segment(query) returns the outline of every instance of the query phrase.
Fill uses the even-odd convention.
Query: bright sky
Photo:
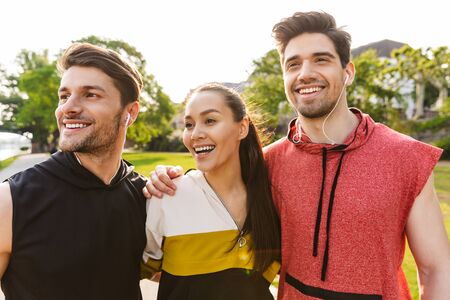
[[[414,47],[450,46],[450,23],[448,19],[448,0],[407,1],[395,0],[358,1],[344,0],[181,0],[129,0],[125,1],[103,0],[2,0],[0,7],[0,63],[13,71],[15,57],[21,49],[36,50],[48,49],[53,54],[66,47],[74,40],[91,35],[124,40],[137,48],[146,58],[149,72],[153,74],[166,93],[176,102],[182,101],[189,89],[205,82],[238,82],[246,80],[252,69],[252,61],[259,58],[274,47],[271,32],[272,26],[282,18],[290,16],[296,11],[322,10],[331,14],[336,18],[338,26],[345,26],[353,38],[353,47],[385,39],[390,39],[409,44]]]

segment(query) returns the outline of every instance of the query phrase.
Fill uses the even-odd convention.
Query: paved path
[[[31,154],[19,156],[14,162],[5,169],[1,170],[0,171],[0,182],[1,182],[16,173],[31,167],[38,163],[39,163],[45,160],[49,157],[49,154],[41,153],[39,154]]]

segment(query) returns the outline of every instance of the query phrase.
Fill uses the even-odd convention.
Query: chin
[[[214,169],[213,167],[203,163],[198,163],[198,161],[196,164],[196,168],[204,173],[208,172]]]

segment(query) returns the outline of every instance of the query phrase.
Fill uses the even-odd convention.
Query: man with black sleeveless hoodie
[[[0,185],[0,270],[1,286],[7,300],[114,299],[142,299],[139,286],[140,260],[146,242],[145,231],[145,199],[140,192],[146,183],[121,158],[127,127],[137,118],[142,80],[138,71],[113,51],[84,43],[75,43],[66,50],[58,64],[62,75],[59,91],[59,103],[55,113],[60,133],[59,145],[61,150],[46,161],[13,176]]]

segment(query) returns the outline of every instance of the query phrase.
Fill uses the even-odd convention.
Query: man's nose
[[[68,115],[72,114],[76,114],[80,112],[81,110],[81,104],[79,95],[73,94],[69,96],[64,103],[60,105],[60,109],[64,114]]]
[[[303,82],[307,82],[311,81],[311,79],[315,78],[314,74],[314,69],[310,61],[304,61],[302,64],[302,65],[297,76],[297,80]]]

